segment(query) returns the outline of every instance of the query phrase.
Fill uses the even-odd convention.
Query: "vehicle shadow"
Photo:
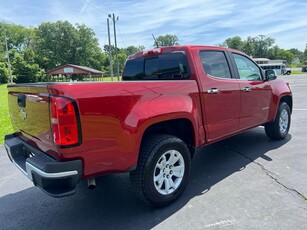
[[[0,229],[12,228],[25,229],[39,229],[43,227],[45,229],[82,229],[86,228],[99,229],[149,229],[154,227],[183,208],[191,200],[198,196],[209,196],[211,188],[236,172],[242,171],[250,163],[260,157],[270,161],[275,160],[265,155],[271,150],[278,148],[286,143],[291,139],[291,135],[288,135],[287,139],[282,141],[270,141],[266,136],[262,128],[256,128],[215,144],[199,149],[192,162],[192,171],[189,184],[184,194],[173,204],[165,208],[155,209],[148,206],[137,198],[130,186],[128,174],[110,175],[100,177],[96,179],[97,186],[95,190],[88,191],[85,181],[80,183],[74,196],[58,199],[52,198],[44,194],[38,189],[33,187],[14,194],[10,194],[0,198]]]

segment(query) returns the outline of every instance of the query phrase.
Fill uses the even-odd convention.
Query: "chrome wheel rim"
[[[158,192],[163,195],[167,195],[173,193],[180,185],[182,181],[184,175],[185,169],[185,165],[184,160],[180,152],[176,150],[169,150],[162,155],[157,162],[157,163],[154,170],[153,178],[155,187]]]
[[[280,116],[279,121],[279,129],[281,134],[285,134],[287,131],[289,123],[289,115],[287,110],[285,109],[283,109]]]

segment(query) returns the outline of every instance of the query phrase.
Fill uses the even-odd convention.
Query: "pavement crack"
[[[301,192],[300,192],[294,188],[292,188],[279,181],[275,173],[267,169],[261,164],[255,161],[239,151],[234,149],[234,148],[228,145],[224,144],[225,147],[229,150],[243,157],[248,160],[252,163],[257,165],[261,168],[264,173],[278,184],[284,188],[289,191],[291,191],[295,193],[299,196],[305,200],[303,201],[307,201],[307,197]]]

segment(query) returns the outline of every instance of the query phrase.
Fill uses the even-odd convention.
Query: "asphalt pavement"
[[[272,141],[267,138],[263,128],[259,127],[212,145],[203,148],[198,151],[192,162],[192,171],[189,184],[186,190],[176,203],[164,208],[154,209],[137,199],[130,186],[128,174],[111,175],[101,176],[96,180],[97,186],[95,190],[88,190],[84,181],[80,183],[74,196],[58,199],[49,197],[33,185],[9,160],[3,146],[0,146],[0,229],[139,229],[271,229],[307,229],[307,101],[307,75],[293,75],[281,77],[289,82],[294,94],[294,106],[290,133],[284,141]]]

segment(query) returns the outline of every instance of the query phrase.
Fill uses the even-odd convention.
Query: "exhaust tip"
[[[91,178],[87,180],[88,185],[88,189],[91,190],[95,189],[96,187],[96,183],[95,178]]]

